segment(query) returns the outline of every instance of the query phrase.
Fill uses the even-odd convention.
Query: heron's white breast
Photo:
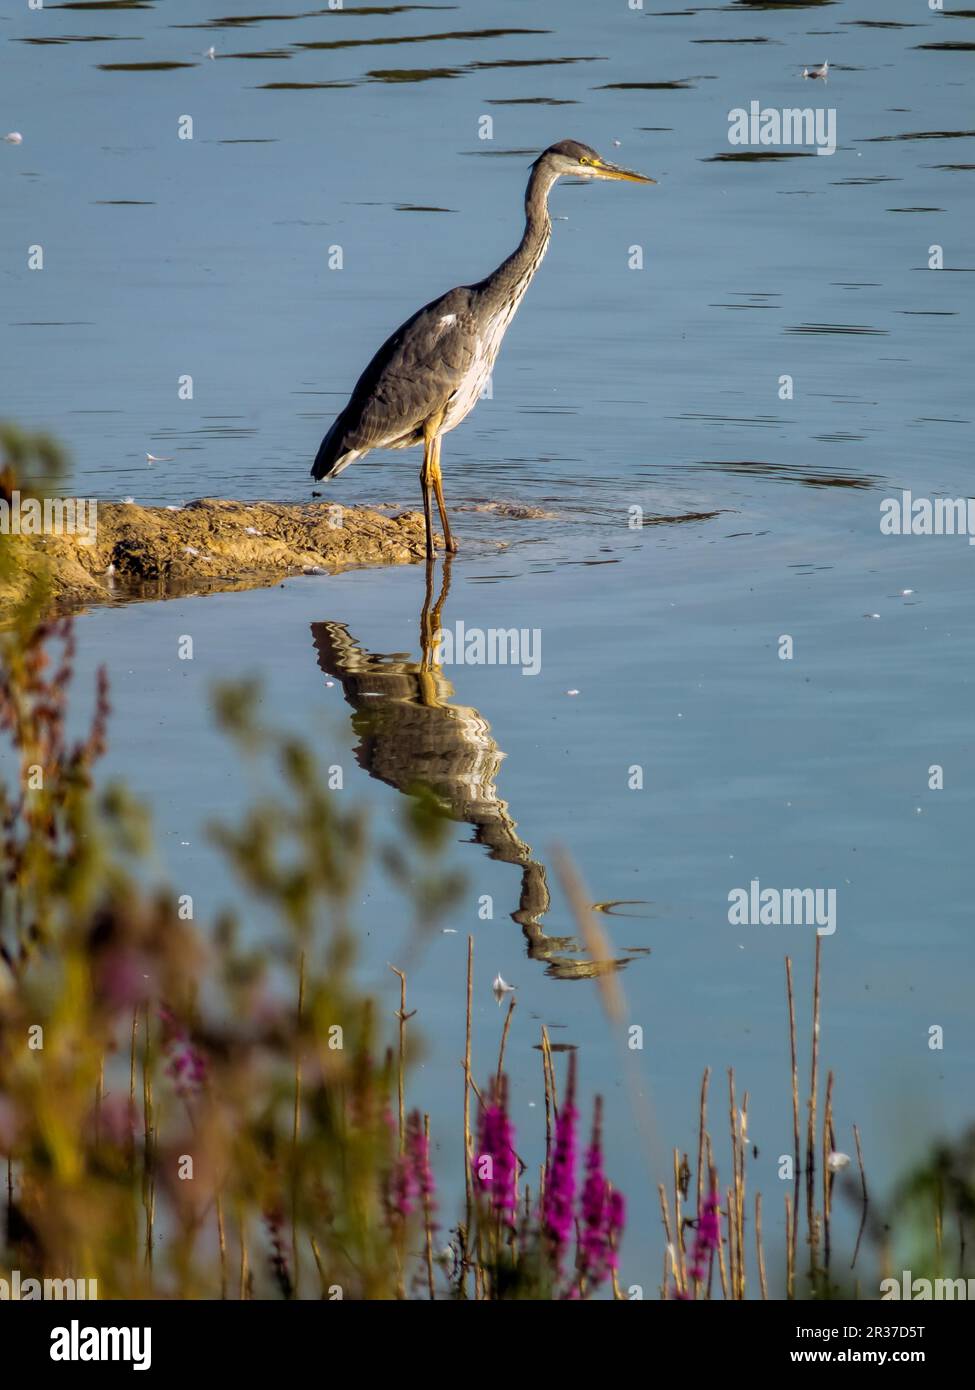
[[[459,425],[480,399],[482,391],[490,376],[505,333],[523,297],[523,292],[504,305],[489,321],[478,337],[477,348],[467,374],[455,392],[444,417],[443,432],[447,432]]]

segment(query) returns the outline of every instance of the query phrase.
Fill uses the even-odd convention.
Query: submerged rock
[[[405,564],[421,560],[425,554],[424,521],[421,513],[406,511],[389,517],[370,510],[339,509],[332,503],[287,504],[203,498],[180,508],[138,506],[130,502],[98,503],[94,534],[4,535],[0,539],[13,563],[0,583],[0,601],[10,601],[25,587],[30,575],[47,570],[54,600],[60,604],[100,601],[113,597],[164,597],[193,591],[246,588],[270,584],[289,574],[319,574],[357,565]]]

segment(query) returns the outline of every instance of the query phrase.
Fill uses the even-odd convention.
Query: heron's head
[[[536,160],[536,165],[551,171],[555,177],[570,176],[585,179],[625,180],[643,183],[656,183],[654,179],[621,167],[603,158],[591,147],[573,140],[565,140],[551,146]]]

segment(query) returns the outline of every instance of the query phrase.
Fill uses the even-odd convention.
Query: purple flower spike
[[[712,1187],[708,1195],[704,1200],[699,1213],[689,1272],[690,1278],[696,1283],[702,1283],[706,1279],[711,1255],[719,1248],[721,1242],[719,1208],[719,1195],[716,1187]]]
[[[478,1190],[490,1195],[491,1209],[510,1225],[515,1224],[517,1160],[514,1149],[514,1135],[507,1112],[507,1094],[503,1081],[501,1087],[493,1087],[491,1100],[480,1112],[477,1149],[473,1163],[473,1176]]]
[[[610,1245],[607,1262],[610,1269],[619,1269],[618,1248],[625,1224],[625,1199],[622,1193],[614,1190],[610,1195],[609,1208],[609,1218],[608,1222],[610,1239]]]
[[[429,1147],[420,1112],[415,1110],[409,1117],[407,1128],[406,1156],[414,1177],[417,1194],[425,1211],[432,1213],[436,1210],[435,1187],[429,1160]]]
[[[391,1207],[395,1216],[404,1221],[413,1212],[415,1200],[419,1194],[419,1187],[416,1174],[408,1154],[404,1154],[397,1157],[393,1170],[391,1188]]]
[[[556,1271],[560,1270],[562,1257],[573,1230],[573,1207],[575,1195],[576,1135],[577,1112],[575,1106],[575,1055],[571,1053],[567,1093],[557,1119],[554,1148],[546,1180],[542,1218],[543,1229],[552,1249]]]
[[[598,1096],[595,1101],[591,1142],[586,1155],[586,1178],[581,1199],[581,1223],[578,1264],[580,1276],[596,1287],[604,1281],[610,1272],[618,1267],[617,1249],[625,1218],[625,1205],[622,1194],[611,1189],[603,1170],[602,1139],[602,1099]]]
[[[201,1051],[194,1046],[188,1032],[165,1005],[160,1005],[159,1014],[164,1026],[163,1053],[166,1059],[165,1071],[173,1082],[178,1095],[186,1102],[205,1088],[208,1076],[206,1059]]]

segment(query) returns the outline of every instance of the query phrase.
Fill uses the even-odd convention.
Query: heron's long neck
[[[484,283],[485,295],[500,308],[511,303],[516,308],[535,274],[548,246],[551,233],[551,223],[547,206],[548,193],[558,177],[558,173],[538,163],[533,169],[525,195],[526,224],[523,236],[517,248]]]

